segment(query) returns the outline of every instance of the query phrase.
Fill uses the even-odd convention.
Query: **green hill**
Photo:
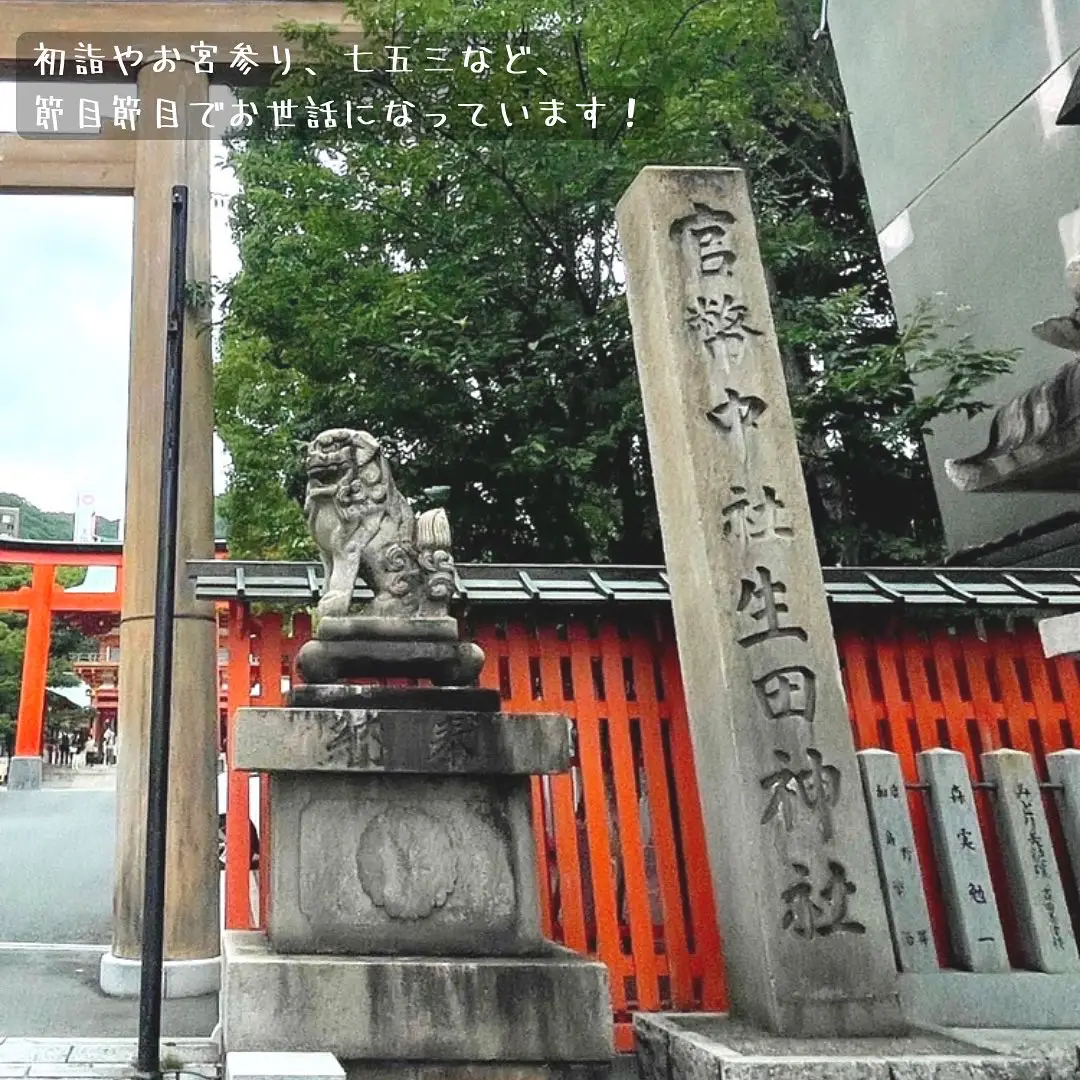
[[[43,511],[21,496],[7,492],[0,492],[0,505],[20,508],[19,539],[70,541],[74,533],[74,513]],[[117,539],[119,535],[119,521],[99,518],[97,525],[98,536],[103,539]]]

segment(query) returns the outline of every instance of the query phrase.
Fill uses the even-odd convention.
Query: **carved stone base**
[[[223,936],[223,1035],[225,1051],[329,1051],[346,1063],[383,1061],[422,1063],[428,1068],[519,1063],[610,1062],[613,1056],[613,1026],[607,968],[603,964],[552,944],[541,958],[469,958],[465,959],[280,956],[271,951],[265,935],[256,931],[226,931]]]
[[[287,703],[294,708],[325,709],[353,709],[440,710],[455,712],[497,712],[502,704],[499,692],[492,689],[473,687],[389,687],[376,684],[305,684],[296,686],[287,697]]]
[[[271,857],[269,936],[275,950],[284,953],[455,955],[524,955],[542,952],[533,834],[529,816],[530,776],[566,770],[571,760],[571,733],[568,718],[556,714],[510,715],[504,713],[369,709],[244,709],[236,714],[233,748],[237,768],[270,773]]]
[[[529,779],[427,776],[278,773],[271,783],[269,940],[276,952],[360,955],[535,955],[546,947],[540,928],[533,839],[529,816]]]
[[[326,641],[313,639],[302,647],[296,658],[297,670],[307,684],[336,684],[350,679],[370,677],[400,677],[427,678],[437,686],[466,686],[474,684],[483,666],[485,653],[476,644],[466,642],[387,640]]]

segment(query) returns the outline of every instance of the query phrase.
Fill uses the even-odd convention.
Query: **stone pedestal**
[[[223,1031],[226,1051],[331,1051],[354,1076],[391,1064],[472,1076],[480,1065],[521,1067],[609,1063],[614,1051],[607,967],[546,941],[541,936],[529,798],[530,775],[567,770],[571,754],[569,721],[557,715],[507,715],[484,709],[386,708],[396,692],[379,690],[371,708],[240,709],[236,719],[234,751],[236,767],[272,775],[268,932],[227,932],[224,946]],[[442,703],[490,704],[473,689],[438,690]],[[416,705],[415,690],[397,691],[400,704]],[[326,695],[340,700],[348,692],[338,687]]]

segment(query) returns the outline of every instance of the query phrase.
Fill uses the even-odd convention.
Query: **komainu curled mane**
[[[447,515],[439,508],[417,515],[397,488],[377,440],[367,432],[341,428],[322,432],[308,446],[305,508],[311,532],[320,549],[325,575],[324,591],[318,606],[318,616],[347,616],[358,574],[376,594],[366,614],[384,617],[445,617],[454,589],[454,565],[450,550],[451,537]]]

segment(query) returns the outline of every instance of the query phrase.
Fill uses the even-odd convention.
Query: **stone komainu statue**
[[[443,509],[429,510],[417,516],[396,486],[377,439],[365,431],[340,428],[322,432],[308,446],[306,463],[308,476],[305,505],[310,530],[319,547],[325,572],[324,592],[318,606],[318,616],[347,616],[358,574],[375,593],[367,614],[387,618],[446,617],[455,586],[449,522]]]

